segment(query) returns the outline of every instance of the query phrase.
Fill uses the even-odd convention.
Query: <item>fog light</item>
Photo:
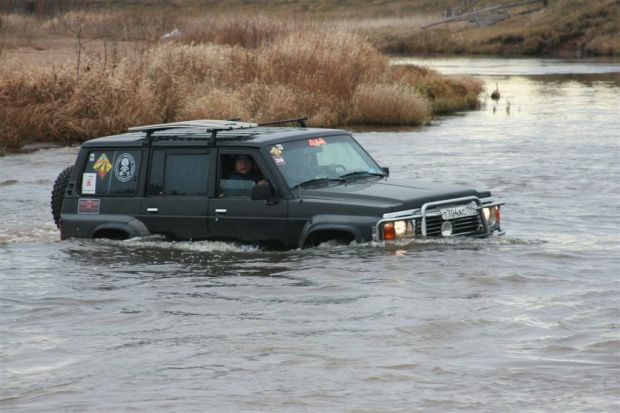
[[[446,221],[442,224],[441,228],[441,232],[442,236],[447,237],[451,236],[453,232],[453,226],[451,222],[447,221]]]

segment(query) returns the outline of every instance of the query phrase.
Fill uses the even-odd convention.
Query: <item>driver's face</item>
[[[235,165],[235,170],[240,173],[243,174],[250,172],[251,168],[251,161],[243,159],[241,160],[236,160]]]

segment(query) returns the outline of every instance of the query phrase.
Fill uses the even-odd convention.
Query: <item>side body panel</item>
[[[132,147],[110,148],[82,148],[79,154],[66,190],[61,213],[62,227],[61,238],[79,237],[84,238],[96,236],[98,230],[116,230],[126,232],[129,236],[144,235],[148,232],[143,225],[135,220],[139,213],[143,188],[142,177],[146,168],[146,151],[141,147]],[[122,174],[123,160],[127,160],[126,173]]]

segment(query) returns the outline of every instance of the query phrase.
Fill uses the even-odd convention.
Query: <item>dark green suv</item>
[[[409,239],[432,236],[486,236],[492,233],[502,234],[500,227],[500,207],[503,203],[491,197],[490,192],[461,187],[393,179],[345,130],[307,128],[300,118],[300,127],[282,127],[276,122],[260,125],[242,122],[201,120],[130,128],[129,133],[90,140],[82,145],[74,166],[65,169],[57,178],[52,194],[52,212],[63,239],[74,237],[121,239],[159,234],[175,240],[230,240],[288,248],[312,246],[325,241],[357,242]]]

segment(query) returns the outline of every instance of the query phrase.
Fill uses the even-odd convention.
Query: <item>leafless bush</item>
[[[312,23],[308,21],[278,19],[260,15],[215,15],[187,20],[183,26],[181,40],[186,43],[214,43],[247,48],[256,48],[267,45],[297,30],[306,30]]]
[[[428,100],[419,94],[413,85],[399,84],[379,84],[365,84],[358,88],[352,101],[353,113],[349,122],[355,124],[396,125],[419,125],[431,119],[431,106]]]

